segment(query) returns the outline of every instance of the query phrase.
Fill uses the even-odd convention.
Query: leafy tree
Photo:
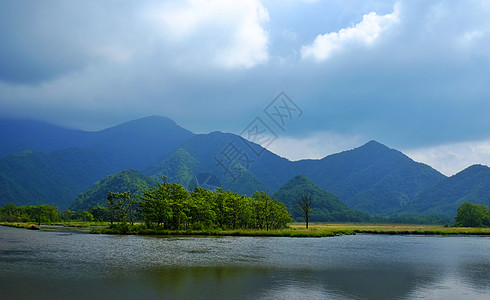
[[[11,222],[19,221],[18,210],[15,204],[11,203],[9,203],[9,204],[1,208],[0,209],[0,221],[4,221]]]
[[[90,208],[89,211],[93,216],[95,221],[100,222],[105,221],[109,221],[109,213],[110,215],[108,208],[104,206],[101,206],[97,205],[97,206]]]
[[[458,207],[457,211],[456,222],[457,226],[472,227],[482,227],[484,220],[486,221],[487,216],[487,212],[484,205],[477,205],[467,202]]]
[[[61,214],[61,219],[65,222],[67,222],[74,219],[75,215],[75,213],[69,209],[65,209]]]
[[[307,229],[309,226],[309,220],[311,216],[312,207],[312,203],[311,196],[307,194],[303,194],[298,200],[298,202],[296,206],[298,213],[299,213],[304,217]]]
[[[143,196],[140,196],[141,200],[139,203],[140,208],[140,212],[145,222],[148,227],[152,227],[155,222],[158,227],[162,224],[167,227],[170,220],[172,216],[172,210],[170,204],[171,185],[166,181],[166,177],[162,177],[163,183],[157,183],[157,187],[150,186],[149,188],[143,191]]]
[[[85,222],[92,222],[94,221],[94,217],[91,213],[87,211],[83,211],[82,214],[82,221]]]
[[[106,205],[109,211],[109,213],[111,224],[115,221],[118,221],[125,224],[128,220],[133,226],[134,222],[134,209],[135,201],[131,198],[129,190],[128,192],[120,193],[109,192],[107,199],[107,203]]]
[[[190,217],[193,223],[194,229],[198,229],[209,228],[215,223],[216,219],[216,214],[213,208],[215,204],[216,193],[205,189],[198,187],[191,193],[190,210]]]

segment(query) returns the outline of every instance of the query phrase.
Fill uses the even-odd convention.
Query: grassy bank
[[[194,236],[252,236],[275,237],[322,237],[343,235],[350,234],[355,234],[353,231],[340,229],[328,230],[301,230],[293,228],[288,228],[280,230],[252,230],[248,229],[226,230],[213,229],[205,230],[168,230],[156,228],[147,228],[144,226],[136,225],[134,226],[112,226],[91,229],[90,233],[99,234],[122,234],[145,235],[155,235]]]
[[[275,237],[324,237],[344,235],[365,234],[415,235],[490,235],[490,228],[447,227],[438,225],[410,225],[388,224],[352,224],[348,223],[342,224],[318,223],[312,223],[306,230],[304,223],[292,223],[286,229],[278,230],[247,230],[243,229],[231,230],[219,230],[215,229],[205,230],[166,230],[159,228],[147,228],[142,224],[122,226],[118,225],[110,227],[108,223],[94,223],[68,222],[70,223],[50,224],[51,225],[61,225],[68,228],[90,228],[90,233],[99,234],[117,234],[179,236],[252,236]],[[1,222],[0,225],[20,228],[35,229],[41,229],[38,225],[30,223],[17,223]]]
[[[18,228],[22,228],[34,230],[39,230],[40,228],[37,224],[27,223],[8,222],[0,222],[0,225],[5,226]]]
[[[351,231],[355,233],[376,234],[385,234],[402,235],[406,234],[431,235],[490,235],[490,228],[453,227],[437,225],[419,225],[387,224],[340,224],[318,223],[314,223],[309,226],[309,231]],[[294,223],[290,225],[290,228],[298,230],[306,230],[304,223]]]
[[[248,236],[293,237],[323,237],[345,235],[352,235],[358,233],[370,234],[413,235],[490,235],[490,228],[475,228],[447,227],[435,225],[412,225],[372,224],[329,224],[317,223],[311,224],[307,230],[302,223],[292,223],[288,228],[280,230],[221,230],[178,230],[150,229],[140,225],[130,226],[119,226],[96,228],[91,230],[91,233],[102,234],[123,234],[146,235],[172,235],[215,236]]]

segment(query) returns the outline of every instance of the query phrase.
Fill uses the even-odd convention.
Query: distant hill
[[[9,203],[22,204],[39,204],[44,203],[55,204],[63,208],[68,207],[76,196],[104,177],[128,169],[140,170],[156,162],[176,149],[186,140],[191,138],[194,134],[177,125],[172,121],[163,117],[148,117],[119,125],[99,132],[89,133],[90,137],[84,140],[84,146],[55,150],[48,153],[26,151],[14,155],[10,155],[0,158],[0,188],[0,205],[5,205]],[[55,140],[62,139],[64,135],[56,137],[57,129],[50,133],[51,138]],[[63,145],[62,141],[54,144]],[[33,141],[30,145],[36,145]]]
[[[28,150],[47,153],[56,150],[85,146],[89,144],[93,141],[93,133],[79,130],[75,130],[63,128],[39,121],[21,120],[0,120],[0,157],[21,152],[21,151]]]
[[[90,188],[76,198],[69,208],[72,210],[86,210],[97,205],[104,206],[107,201],[107,196],[109,192],[125,192],[129,191],[133,197],[137,195],[141,195],[141,191],[156,183],[152,179],[134,170],[126,170],[109,176],[96,183]]]
[[[457,208],[462,204],[466,202],[489,205],[490,203],[490,168],[483,165],[473,165],[452,176],[441,181],[433,186],[426,189],[417,195],[417,196],[402,213],[412,215],[427,214],[441,216],[455,216]]]
[[[397,213],[413,200],[418,193],[442,180],[446,177],[428,165],[416,162],[397,150],[391,149],[375,141],[371,141],[361,147],[328,156],[320,160],[305,160],[294,163],[297,171],[307,176],[321,187],[335,194],[350,207],[375,215],[392,215]]]
[[[371,218],[367,214],[356,211],[349,208],[334,195],[324,190],[314,183],[304,175],[297,175],[289,180],[287,183],[274,193],[272,197],[284,203],[291,214],[296,220],[301,220],[302,216],[295,214],[297,201],[301,196],[306,194],[311,196],[312,204],[312,216],[310,220],[314,222],[354,222],[367,221]]]

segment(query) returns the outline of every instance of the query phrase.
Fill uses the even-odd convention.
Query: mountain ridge
[[[414,161],[403,153],[372,140],[356,148],[329,155],[321,159],[310,159],[291,161],[234,134],[216,131],[206,134],[195,134],[181,127],[169,118],[152,116],[127,122],[93,133],[90,138],[79,142],[82,146],[63,148],[67,144],[56,139],[57,128],[53,134],[55,142],[50,148],[62,148],[46,152],[37,149],[0,157],[0,206],[10,202],[26,204],[54,203],[66,208],[79,194],[107,176],[129,169],[133,169],[155,179],[163,175],[191,189],[199,184],[196,179],[211,176],[224,187],[248,195],[259,189],[272,194],[296,175],[303,174],[322,189],[334,194],[351,209],[356,209],[375,215],[393,216],[413,212],[413,203],[427,204],[436,210],[440,203],[418,200],[425,191],[448,178],[431,167]],[[12,139],[0,140],[0,149],[6,145],[12,145]],[[16,139],[26,139],[23,145],[28,145],[29,134]],[[232,162],[224,164],[231,154],[235,155]],[[12,132],[5,134],[5,128],[1,128],[6,136],[13,136]],[[466,187],[472,183],[463,179]],[[9,131],[16,131],[10,126]],[[69,129],[69,134],[76,132]],[[35,139],[32,145],[37,146]]]

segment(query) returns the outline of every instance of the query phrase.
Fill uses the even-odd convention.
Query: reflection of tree
[[[352,269],[329,269],[299,268],[287,269],[272,267],[246,266],[242,267],[230,266],[219,267],[218,266],[202,267],[160,268],[151,270],[148,275],[157,286],[161,297],[170,296],[181,298],[211,298],[236,299],[238,294],[240,299],[255,299],[259,298],[274,299],[300,299],[305,297],[326,299],[335,298],[376,299],[395,299],[406,298],[417,289],[419,283],[427,284],[434,281],[434,276],[414,269],[405,267],[395,268],[388,266],[384,268]]]
[[[490,288],[489,286],[490,272],[490,261],[480,261],[478,262],[474,262],[461,265],[459,269],[461,280],[477,290],[484,292],[488,292]]]

